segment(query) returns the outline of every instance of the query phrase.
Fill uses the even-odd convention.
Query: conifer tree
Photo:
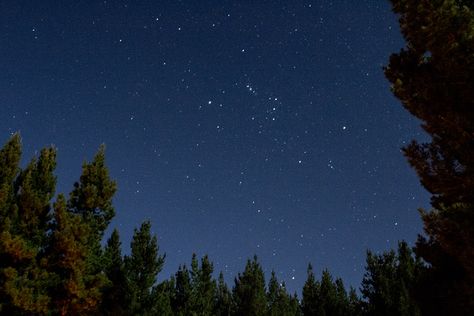
[[[56,178],[53,173],[56,166],[56,150],[52,148],[47,148],[42,150],[38,158],[32,160],[25,170],[21,171],[15,182],[17,205],[19,210],[18,215],[18,230],[22,236],[34,245],[41,249],[43,249],[47,236],[48,225],[50,220],[50,204],[55,192]]]
[[[423,313],[429,315],[445,315],[457,311],[453,314],[461,314],[466,310],[474,310],[474,274],[474,252],[474,205],[460,204],[455,204],[448,207],[442,207],[429,213],[423,213],[424,227],[429,239],[419,236],[415,250],[417,254],[430,264],[420,276],[416,293],[416,298],[420,303]]]
[[[101,239],[104,232],[115,214],[112,202],[112,199],[116,191],[116,183],[110,179],[108,170],[105,164],[105,147],[103,144],[97,153],[91,163],[83,163],[82,172],[79,182],[74,183],[74,188],[70,195],[68,203],[68,207],[73,213],[80,214],[91,227],[93,234],[95,234]]]
[[[193,253],[191,265],[191,280],[192,286],[191,309],[191,315],[211,316],[214,309],[214,299],[216,287],[215,281],[212,279],[213,265],[206,254],[201,260],[201,266],[199,266],[196,254]]]
[[[176,315],[181,316],[189,315],[191,308],[191,302],[192,290],[191,279],[187,267],[184,265],[179,267],[179,268],[175,275],[175,285],[174,294],[172,299],[172,303],[173,309]]]
[[[169,316],[174,316],[172,305],[172,297],[174,289],[174,280],[172,277],[170,280],[166,280],[156,286],[153,287],[152,292],[152,297],[153,301],[151,313],[152,315]]]
[[[33,256],[27,248],[23,240],[16,236],[12,235],[12,223],[16,222],[17,218],[17,208],[15,200],[14,182],[20,170],[19,164],[21,157],[21,140],[19,135],[15,134],[0,150],[0,286],[0,311],[5,312],[12,306],[5,285],[8,273],[12,266],[18,259],[26,259]]]
[[[474,135],[474,113],[472,109],[474,101],[474,58],[472,54],[474,50],[474,2],[465,0],[412,1],[404,0],[392,0],[394,13],[399,14],[401,31],[408,45],[398,53],[391,56],[389,65],[385,68],[385,74],[392,84],[392,90],[408,111],[422,121],[424,130],[431,136],[431,142],[421,144],[415,141],[404,149],[405,155],[418,174],[422,183],[432,195],[433,206],[437,208],[443,205],[447,206],[456,203],[474,203],[474,151],[472,143]]]
[[[327,269],[323,269],[322,275],[320,283],[319,300],[323,310],[324,310],[324,314],[330,314],[330,315],[334,314],[336,297],[336,290],[331,275]]]
[[[351,303],[344,286],[342,279],[339,278],[334,281],[330,273],[327,269],[323,270],[320,282],[316,280],[311,265],[309,263],[307,275],[308,273],[307,279],[303,288],[303,294],[302,309],[303,315],[320,316],[342,316],[357,315],[352,313],[352,310],[357,311],[357,307],[351,308]],[[357,295],[351,299],[356,300]],[[357,302],[351,302],[355,305]]]
[[[386,76],[392,84],[392,90],[408,111],[422,121],[422,126],[431,138],[431,142],[423,143],[413,142],[403,150],[418,175],[422,184],[432,195],[431,199],[434,210],[428,213],[422,210],[422,217],[428,238],[420,237],[415,250],[430,265],[420,284],[420,299],[425,314],[433,315],[460,314],[467,310],[474,310],[474,231],[474,110],[474,2],[466,0],[411,1],[407,0],[392,0],[393,11],[400,15],[400,27],[408,45],[397,54],[393,54],[385,71]]]
[[[1,220],[0,250],[2,261],[0,268],[0,280],[2,285],[0,291],[4,299],[1,308],[9,313],[15,311],[34,314],[43,313],[47,310],[50,299],[47,290],[50,277],[44,266],[44,250],[47,238],[50,207],[50,200],[54,194],[56,179],[53,174],[56,164],[55,157],[57,152],[52,148],[43,149],[38,158],[33,159],[28,165],[26,169],[18,173],[18,161],[20,157],[21,149],[19,136],[15,135],[2,150],[0,156],[5,168],[2,173],[1,203],[0,207],[2,211]]]
[[[367,255],[367,262],[366,273],[362,282],[362,294],[366,301],[366,307],[367,315],[418,316],[420,313],[417,303],[413,300],[413,287],[415,283],[422,265],[413,257],[408,245],[404,242],[400,242],[397,253],[391,251],[378,255],[374,254],[369,251]]]
[[[278,299],[280,287],[274,271],[272,270],[270,279],[269,280],[268,284],[267,301],[268,306],[267,307],[269,316],[270,315],[276,315],[279,310],[279,306],[277,306]]]
[[[9,140],[0,150],[0,228],[3,232],[3,227],[7,219],[16,216],[16,209],[14,189],[14,182],[20,170],[19,164],[21,156],[21,140],[19,134],[14,134]]]
[[[163,266],[165,257],[158,254],[159,250],[156,236],[152,236],[151,231],[151,225],[150,221],[146,221],[141,224],[140,229],[135,229],[131,244],[131,255],[125,257],[125,265],[128,283],[129,295],[129,314],[134,315],[148,315],[152,313],[153,303],[153,288],[157,280],[157,276]]]
[[[289,309],[289,315],[292,315],[299,316],[303,315],[301,309],[300,302],[298,298],[296,291],[294,294],[290,296]]]
[[[336,316],[343,315],[344,313],[346,301],[344,296],[341,301],[338,301],[338,291],[337,287],[329,271],[325,269],[322,274],[320,285],[319,297],[319,301],[321,305],[323,311],[323,315],[332,315]],[[344,295],[346,291],[342,288],[341,292],[339,295]]]
[[[127,294],[128,290],[124,264],[121,252],[121,244],[118,230],[115,229],[108,240],[104,252],[104,272],[110,283],[104,290],[104,293],[102,303],[102,309],[104,314],[109,315],[125,315],[127,308]]]
[[[349,315],[349,300],[344,286],[343,281],[341,278],[337,278],[335,282],[335,286],[336,292],[335,296],[336,300],[335,307],[335,315],[346,316],[344,315]]]
[[[219,316],[230,316],[232,309],[232,294],[228,288],[226,283],[225,283],[223,274],[221,271],[218,278],[215,302],[215,306],[214,315]]]
[[[349,291],[348,300],[348,311],[347,315],[352,316],[360,316],[364,315],[363,312],[363,306],[361,301],[354,288],[352,286]]]
[[[77,315],[92,314],[98,312],[104,280],[104,276],[99,273],[95,275],[89,274],[87,270],[87,258],[89,254],[88,242],[91,232],[89,225],[87,225],[79,215],[67,212],[66,201],[63,195],[59,195],[54,207],[54,221],[51,238],[50,247],[47,251],[48,266],[55,275],[55,284],[51,291],[52,297],[52,309],[61,315]]]
[[[307,278],[303,287],[302,294],[302,302],[301,304],[303,315],[307,316],[322,315],[322,306],[319,299],[320,297],[320,293],[321,285],[316,279],[314,274],[312,265],[308,263],[307,274]]]
[[[93,280],[95,275],[101,273],[104,269],[104,261],[101,242],[105,230],[109,224],[115,213],[112,202],[113,196],[116,190],[116,183],[110,178],[108,170],[105,163],[105,146],[101,145],[92,162],[83,164],[82,171],[79,181],[74,184],[74,188],[70,194],[69,199],[67,203],[68,211],[74,214],[81,216],[83,220],[90,228],[90,233],[87,242],[89,252],[86,263],[87,272]],[[108,282],[106,278],[104,278],[102,286],[106,286]]]
[[[274,271],[272,271],[268,286],[267,299],[267,315],[272,316],[295,316],[297,312],[294,307],[291,296],[287,292],[284,283],[280,284],[277,279]]]
[[[235,305],[234,308],[235,315],[262,316],[266,314],[266,295],[264,273],[255,255],[253,260],[248,260],[244,271],[235,278],[235,285],[233,289],[233,300]]]

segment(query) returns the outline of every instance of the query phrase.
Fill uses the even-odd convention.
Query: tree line
[[[419,177],[421,182],[431,195],[432,210],[419,210],[425,227],[412,250],[403,240],[396,249],[380,254],[367,251],[366,271],[359,292],[352,288],[347,289],[341,279],[335,278],[326,269],[318,278],[310,264],[300,298],[289,292],[273,272],[267,281],[257,257],[248,260],[243,271],[236,276],[231,288],[225,282],[221,272],[216,280],[213,265],[209,258],[192,255],[190,265],[183,265],[168,279],[158,282],[157,277],[165,262],[165,256],[160,253],[156,237],[151,232],[151,222],[145,221],[134,231],[128,256],[122,254],[119,233],[116,229],[106,239],[105,232],[115,214],[112,201],[117,185],[110,177],[105,162],[105,147],[101,147],[91,162],[84,163],[81,175],[68,196],[55,193],[56,150],[52,147],[43,149],[25,168],[20,168],[21,144],[20,135],[13,135],[0,150],[0,313],[7,315],[326,315],[474,315],[474,77],[474,2],[470,0],[392,0],[393,10],[399,15],[401,31],[407,43],[406,47],[390,57],[385,73],[395,95],[409,112],[419,119],[431,141],[424,143],[414,141],[402,150]]]
[[[165,256],[160,253],[156,237],[151,232],[151,222],[145,221],[134,232],[130,246],[130,254],[123,256],[119,232],[115,229],[102,246],[104,233],[115,213],[112,203],[117,184],[110,178],[105,162],[105,147],[101,147],[91,162],[84,163],[80,178],[67,198],[60,193],[55,199],[55,183],[56,150],[52,147],[43,149],[23,170],[19,165],[21,158],[21,138],[15,133],[0,151],[0,313],[7,315],[227,315],[363,315],[372,310],[392,310],[397,316],[399,310],[411,309],[408,291],[403,282],[410,284],[413,276],[421,266],[414,258],[408,245],[402,241],[397,252],[376,255],[368,252],[367,271],[362,288],[362,299],[352,287],[348,291],[340,278],[336,279],[326,270],[317,279],[310,264],[301,299],[287,291],[284,282],[280,282],[273,271],[267,283],[257,256],[248,261],[243,272],[237,275],[232,288],[227,287],[222,271],[215,280],[213,264],[207,256],[200,258],[193,254],[189,267],[183,264],[174,275],[161,282],[156,281],[165,261]]]

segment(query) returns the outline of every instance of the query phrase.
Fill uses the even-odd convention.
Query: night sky
[[[428,207],[428,197],[399,149],[413,138],[423,139],[419,123],[407,113],[392,95],[381,68],[388,63],[389,55],[405,45],[388,1],[30,1],[6,0],[0,2],[0,135],[4,144],[12,133],[20,130],[23,140],[25,165],[40,148],[53,144],[58,148],[58,192],[69,193],[80,174],[82,162],[91,159],[101,143],[107,144],[107,164],[119,188],[114,200],[117,215],[110,226],[120,230],[126,254],[133,229],[149,218],[159,239],[160,251],[166,253],[166,263],[160,279],[170,277],[182,263],[189,263],[192,253],[209,254],[217,272],[223,270],[229,284],[233,286],[233,277],[244,268],[246,259],[257,254],[268,276],[272,268],[291,291],[300,290],[305,280],[307,263],[312,262],[318,274],[325,267],[348,284],[358,287],[364,272],[366,249],[381,251],[396,247],[398,240],[404,239],[412,243],[422,230],[417,207]]]

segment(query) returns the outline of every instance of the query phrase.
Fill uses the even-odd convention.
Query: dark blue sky
[[[174,273],[180,263],[188,263],[193,252],[210,255],[217,271],[223,270],[231,286],[234,274],[243,270],[247,258],[257,253],[268,275],[273,268],[291,291],[300,289],[305,279],[308,261],[319,271],[325,267],[351,285],[358,286],[364,271],[366,249],[380,251],[396,247],[397,240],[405,239],[412,243],[422,228],[416,208],[428,206],[428,198],[399,149],[411,139],[423,137],[417,123],[392,95],[382,70],[390,54],[404,46],[395,17],[387,1],[31,1],[10,0],[0,2],[0,131],[4,143],[12,132],[21,131],[26,162],[42,147],[53,144],[58,148],[58,191],[68,193],[79,176],[82,162],[91,158],[101,143],[106,143],[108,165],[120,188],[114,200],[117,213],[111,227],[119,227],[126,249],[134,228],[145,219],[151,219],[162,250],[167,256],[162,278]]]

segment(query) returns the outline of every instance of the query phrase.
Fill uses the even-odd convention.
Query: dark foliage
[[[416,171],[423,186],[432,194],[431,201],[434,209],[430,212],[421,211],[427,237],[419,236],[416,248],[416,253],[428,263],[429,267],[419,281],[419,300],[425,315],[462,315],[474,310],[474,148],[474,2],[466,0],[424,0],[420,1],[392,0],[393,9],[400,17],[400,27],[408,45],[397,54],[393,54],[385,71],[386,76],[392,84],[392,90],[409,112],[421,120],[422,126],[430,138],[428,143],[413,142],[403,150],[410,163]]]
[[[235,284],[233,290],[234,312],[237,315],[246,315],[253,316],[266,315],[267,309],[265,282],[264,274],[256,256],[252,260],[248,260],[244,272],[235,278]]]
[[[362,293],[365,300],[365,308],[368,315],[416,316],[420,314],[419,308],[413,299],[414,287],[423,267],[420,261],[414,258],[410,249],[405,242],[399,243],[398,252],[391,251],[380,255],[376,255],[369,251],[367,255],[367,262],[366,273],[362,282]]]

